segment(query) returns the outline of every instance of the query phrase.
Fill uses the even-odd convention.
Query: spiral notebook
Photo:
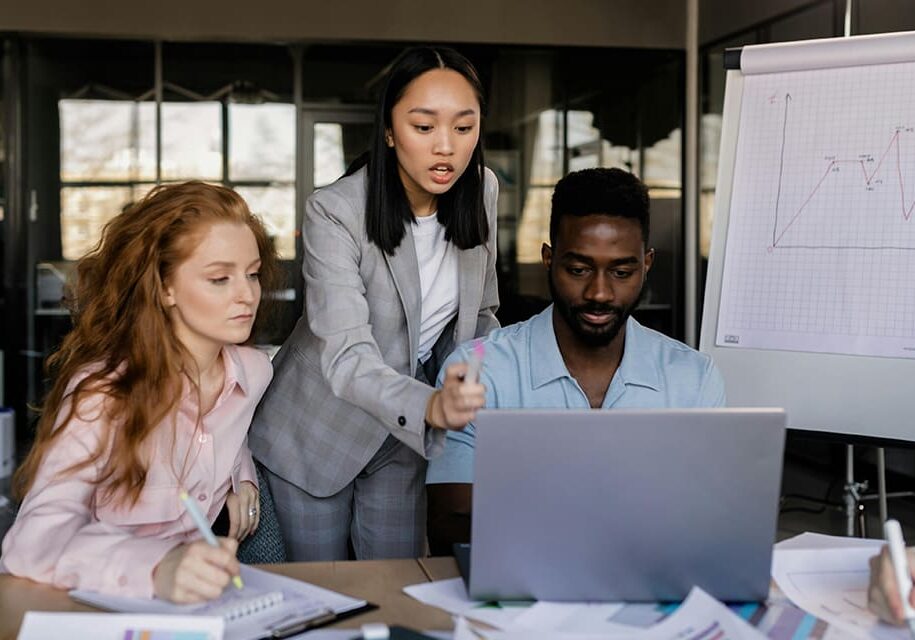
[[[114,596],[86,590],[73,590],[68,593],[72,599],[105,610],[131,613],[192,615],[222,617],[226,623],[225,640],[257,640],[261,638],[281,638],[294,635],[376,607],[364,601],[301,581],[242,565],[241,574],[245,587],[239,591],[229,586],[220,598],[206,603],[191,605],[178,605],[162,600]]]

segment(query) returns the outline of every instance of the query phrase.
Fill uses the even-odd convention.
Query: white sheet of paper
[[[94,613],[65,613],[28,611],[25,616],[17,640],[59,640],[63,635],[69,640],[122,640],[128,630],[199,632],[205,634],[208,640],[222,640],[224,632],[224,619],[215,617],[134,614]]]
[[[513,604],[502,606],[471,600],[467,592],[464,582],[460,577],[450,579],[412,585],[404,587],[403,591],[408,595],[425,604],[443,609],[454,615],[462,616],[485,623],[500,629],[508,628],[518,616],[530,607],[532,603]]]
[[[798,550],[854,548],[865,548],[874,549],[875,554],[884,541],[877,539],[867,539],[844,536],[835,536],[811,532],[805,532],[791,538],[783,540],[775,545],[775,550],[784,550],[793,549]]]
[[[287,639],[288,640],[352,640],[360,638],[360,629],[317,629],[300,634]],[[452,640],[453,636],[451,632],[443,631],[422,631],[422,633],[438,640]],[[479,640],[479,636],[469,635],[470,640]]]
[[[798,607],[857,637],[881,640],[910,640],[907,630],[886,625],[867,609],[867,590],[869,574],[868,559],[878,551],[880,542],[873,540],[871,545],[857,547],[801,549],[776,549],[773,556],[773,576],[782,592]]]
[[[614,623],[611,618],[626,606],[620,603],[561,603],[540,601],[523,611],[512,623],[511,630],[527,629],[541,631],[551,630],[575,633],[613,633],[631,631],[633,626]]]
[[[735,156],[716,345],[724,347],[844,354],[915,359],[915,277],[915,209],[912,191],[912,149],[915,133],[899,114],[915,92],[915,62],[770,73],[743,76],[738,138]]]

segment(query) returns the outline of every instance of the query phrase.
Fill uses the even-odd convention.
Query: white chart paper
[[[915,359],[915,63],[907,63],[749,75],[744,77],[739,128],[716,342],[719,347],[785,350]]]

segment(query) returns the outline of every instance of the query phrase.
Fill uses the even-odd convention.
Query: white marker
[[[904,616],[912,637],[915,638],[915,612],[910,603],[910,595],[912,588],[912,582],[911,573],[908,566],[904,540],[901,527],[898,521],[894,519],[885,521],[884,528],[885,538],[887,542],[891,561],[903,607]]]

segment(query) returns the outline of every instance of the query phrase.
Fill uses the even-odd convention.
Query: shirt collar
[[[222,352],[225,369],[225,381],[224,390],[229,390],[233,385],[237,385],[243,394],[247,396],[249,391],[249,383],[237,348],[233,345],[228,345],[223,348]]]
[[[531,319],[529,353],[532,387],[538,388],[552,381],[566,377],[571,378],[558,346],[552,322],[553,304]],[[661,375],[655,358],[651,357],[651,343],[646,341],[646,329],[630,316],[627,321],[623,358],[615,375],[625,384],[643,386],[658,391],[661,387]]]
[[[547,308],[531,319],[530,331],[529,354],[528,362],[531,368],[531,380],[533,388],[538,388],[552,381],[566,377],[571,377],[565,364],[558,346],[552,322],[553,304],[550,304]]]
[[[216,402],[217,406],[223,402],[224,398],[237,387],[246,397],[248,395],[249,383],[237,349],[234,345],[228,345],[222,348],[221,354],[225,370],[224,384]],[[191,415],[197,411],[197,395],[191,382],[186,375],[182,377],[183,401],[180,409]]]
[[[648,330],[630,316],[627,321],[623,358],[616,373],[624,384],[642,386],[658,391],[662,388],[662,377],[657,360],[654,356],[652,344],[647,334]]]

